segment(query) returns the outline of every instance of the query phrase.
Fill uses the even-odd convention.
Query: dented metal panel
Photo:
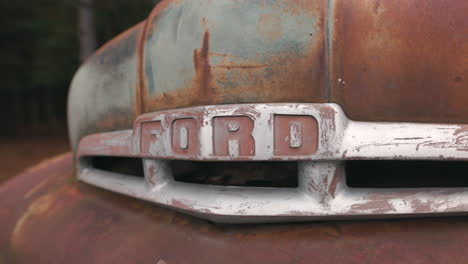
[[[209,106],[181,109],[144,114],[136,119],[133,131],[128,130],[87,136],[80,142],[78,152],[78,178],[100,187],[166,206],[218,222],[270,222],[294,220],[353,217],[391,217],[406,215],[449,213],[466,213],[468,209],[468,188],[372,189],[347,187],[343,161],[356,159],[419,160],[468,160],[467,141],[468,125],[399,123],[378,123],[350,121],[336,104],[285,104],[256,104]],[[280,161],[291,160],[298,161],[299,171],[297,175],[286,175],[298,178],[299,184],[298,188],[270,188],[199,185],[175,181],[167,160],[172,159],[199,161],[253,161]],[[87,156],[114,156],[139,157],[144,159],[144,179],[97,169],[87,164]],[[180,146],[181,131],[187,131],[184,140],[186,148]]]

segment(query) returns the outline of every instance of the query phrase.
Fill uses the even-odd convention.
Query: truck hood
[[[72,82],[69,100],[69,127],[73,147],[84,136],[92,133],[131,128],[136,117],[144,113],[162,110],[213,104],[282,102],[311,103],[337,103],[350,119],[361,121],[468,123],[468,85],[468,18],[466,14],[468,2],[460,0],[450,1],[407,1],[403,2],[381,1],[305,1],[301,0],[249,1],[197,1],[179,0],[162,2],[154,9],[146,20],[125,32],[102,47],[81,66]]]

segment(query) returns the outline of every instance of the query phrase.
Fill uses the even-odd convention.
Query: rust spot
[[[424,139],[424,137],[408,137],[404,138],[394,138],[394,140],[415,140]]]
[[[210,56],[215,56],[227,58],[228,57],[238,57],[231,54],[221,53],[213,52],[209,52]]]
[[[154,18],[159,14],[163,12],[168,6],[173,5],[178,5],[182,3],[182,0],[162,0],[157,4],[148,17],[144,22],[144,26],[141,34],[138,41],[137,50],[138,57],[137,66],[137,74],[138,78],[137,89],[135,92],[136,100],[135,99],[136,107],[136,115],[139,115],[145,112],[150,105],[148,90],[145,73],[144,67],[145,61],[144,54],[145,56],[145,43],[147,40],[156,29],[155,28]],[[169,101],[173,98],[169,97],[166,97],[163,99]]]
[[[213,42],[217,40],[210,29],[219,26],[213,23],[206,16],[200,19],[201,27],[204,31],[201,47],[194,50],[192,54],[195,76],[180,87],[170,87],[165,95],[161,94],[149,94],[146,87],[142,83],[142,100],[144,112],[211,104],[242,103],[293,102],[304,102],[325,103],[329,99],[326,84],[326,63],[324,34],[324,24],[325,8],[321,3],[304,0],[296,0],[292,1],[278,1],[279,6],[272,5],[279,10],[295,15],[317,16],[316,24],[311,29],[314,36],[308,38],[308,42],[304,42],[304,51],[289,46],[275,53],[268,54],[263,58],[262,47],[257,56],[244,57],[242,51],[232,55],[229,45],[224,52],[211,51]],[[277,27],[262,28],[268,36],[262,38],[266,40],[283,36]],[[281,17],[272,19],[273,14],[267,13],[272,16],[264,16],[260,21],[276,24],[275,20],[284,27],[286,21]],[[146,82],[145,71],[140,69],[141,81]],[[155,16],[153,12],[148,19],[148,24],[152,24]],[[270,3],[261,3],[266,5]]]
[[[351,206],[352,211],[355,210],[359,212],[360,213],[362,213],[362,211],[370,211],[370,213],[379,214],[391,212],[396,210],[392,207],[392,206],[388,201],[388,200],[383,199],[381,200],[370,200],[362,204],[358,204],[354,205]]]
[[[146,84],[144,80],[144,41],[146,38],[146,33],[148,30],[148,20],[146,20],[143,26],[142,32],[138,38],[137,45],[137,82],[135,86],[135,116],[141,115],[144,111],[144,94],[146,90]]]
[[[335,109],[332,108],[328,106],[319,106],[320,112],[321,117],[326,120],[330,120],[330,127],[326,128],[329,130],[334,131],[336,130],[336,125],[335,117],[336,113]]]
[[[281,18],[278,13],[267,13],[269,14],[264,14],[259,17],[257,23],[257,30],[261,36],[265,39],[269,41],[274,41],[279,39],[282,35],[282,27]]]
[[[149,176],[148,180],[150,184],[154,186],[155,184],[156,186],[156,181],[155,183],[154,178],[156,172],[154,167],[152,166],[150,166],[149,169]]]
[[[274,153],[278,156],[285,156],[292,155],[290,156],[311,155],[317,151],[318,147],[319,126],[316,119],[312,116],[290,115],[275,115],[274,120],[274,132],[275,136],[274,141]],[[297,129],[302,134],[308,136],[301,136],[303,135],[296,136],[300,141],[300,146],[291,147],[290,137],[292,137],[291,132],[291,126],[295,124]]]
[[[199,208],[204,206],[197,206],[199,207],[195,208],[195,203],[190,201],[173,199],[171,201],[171,205],[177,208],[184,209],[182,210],[195,211],[205,213],[211,213],[211,211],[209,207]]]
[[[201,48],[193,50],[193,63],[195,71],[195,76],[188,87],[164,93],[154,97],[149,97],[146,86],[144,89],[144,94],[143,99],[145,112],[160,110],[171,108],[202,105],[215,104],[221,101],[214,86],[212,79],[211,65],[209,60],[210,56],[209,48],[210,34],[207,30],[203,36]]]
[[[381,1],[379,0],[375,0],[373,6],[373,10],[374,14],[376,14],[380,13],[381,5]]]
[[[307,189],[310,191],[316,191],[316,192],[320,191],[320,187],[313,181],[311,181],[308,185],[309,188]]]
[[[345,150],[342,155],[342,159],[345,160],[347,159],[347,154],[348,150]]]
[[[202,26],[205,31],[206,32],[210,31],[208,29],[208,25],[206,17],[203,17],[202,20]]]
[[[331,182],[330,183],[328,190],[329,193],[332,198],[335,198],[336,190],[338,185],[343,179],[342,171],[340,170],[336,170],[333,178]]]
[[[350,0],[348,1],[334,1],[331,28],[331,80],[346,79],[346,88],[342,89],[340,83],[331,81],[331,101],[342,106],[348,116],[353,120],[370,121],[452,123],[468,123],[468,90],[461,87],[457,81],[468,78],[468,65],[467,56],[460,56],[468,53],[468,32],[466,10],[468,10],[468,2],[463,0],[443,1],[432,0],[424,1],[370,1]]]
[[[267,66],[267,64],[255,64],[251,65],[247,64],[228,64],[224,65],[216,65],[211,67],[214,68],[222,68],[230,70],[231,69],[255,69],[262,68]]]
[[[422,201],[418,199],[410,200],[411,206],[414,212],[431,212],[432,210],[431,203],[432,205],[431,201],[422,202]]]
[[[202,47],[199,49],[194,50],[193,55],[193,62],[196,74],[195,84],[196,82],[199,86],[199,94],[202,95],[199,100],[201,101],[200,103],[208,102],[208,96],[214,96],[214,90],[211,86],[211,66],[209,60],[209,45],[210,35],[208,31],[205,31],[203,36]]]
[[[468,134],[468,125],[461,125],[454,133],[454,134],[452,135],[457,136],[461,134]]]
[[[184,202],[180,201],[176,199],[172,199],[171,202],[171,206],[175,206],[174,207],[182,209],[191,211],[192,209],[193,211],[193,208],[189,206]]]
[[[245,107],[239,106],[234,112],[235,115],[245,115],[250,117],[253,119],[258,119],[260,116],[260,112],[257,110],[253,108],[249,107]]]

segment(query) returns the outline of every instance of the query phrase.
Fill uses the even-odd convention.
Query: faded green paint
[[[69,129],[72,146],[76,146],[78,139],[89,133],[100,131],[108,131],[112,129],[124,128],[132,124],[135,113],[136,105],[135,98],[135,88],[138,84],[137,71],[137,57],[136,53],[138,36],[141,32],[142,24],[132,29],[118,41],[112,42],[99,50],[84,63],[75,75],[70,88],[68,112],[69,122]]]
[[[204,33],[209,31],[210,37],[210,55],[209,60],[212,70],[213,78],[220,93],[226,95],[236,95],[236,88],[247,86],[268,79],[274,74],[281,75],[281,70],[278,66],[278,56],[287,56],[291,61],[308,55],[320,38],[314,38],[315,34],[322,34],[322,29],[318,22],[322,18],[314,16],[309,9],[298,10],[294,13],[287,13],[285,9],[294,7],[294,1],[275,0],[261,1],[255,1],[243,0],[234,2],[229,0],[211,1],[187,1],[172,2],[150,22],[151,26],[145,46],[144,60],[147,85],[150,97],[160,96],[164,93],[188,88],[196,77],[193,59],[194,50],[201,49]],[[242,66],[254,68],[258,66],[258,70],[241,71]]]

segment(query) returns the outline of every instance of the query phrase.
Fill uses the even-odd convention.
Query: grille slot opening
[[[144,178],[143,162],[141,158],[117,157],[95,156],[91,157],[86,157],[88,164],[93,168],[110,172],[128,175],[131,176],[140,177]]]
[[[418,161],[414,160],[410,161],[396,160],[356,160],[356,161],[346,161],[346,184],[352,188],[414,188],[437,187],[468,187],[468,162],[456,161],[436,161],[422,160]]]
[[[170,163],[175,181],[200,184],[230,186],[261,187],[294,188],[298,186],[298,169],[297,162],[270,162],[266,161],[230,162],[205,162],[183,161],[171,161]]]

